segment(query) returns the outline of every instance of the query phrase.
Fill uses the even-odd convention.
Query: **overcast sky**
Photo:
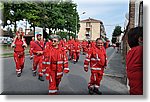
[[[128,13],[129,5],[129,0],[73,0],[75,4],[76,2],[77,4],[77,9],[79,13],[80,19],[81,20],[86,19],[90,17],[96,19],[101,20],[104,24],[107,35],[107,36],[111,41],[112,33],[116,25],[121,25],[119,26],[124,27],[125,18],[125,14]],[[85,14],[81,14],[84,12],[86,12]]]

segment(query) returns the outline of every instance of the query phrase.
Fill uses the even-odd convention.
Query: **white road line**
[[[108,59],[107,62],[108,64],[109,62],[113,57],[115,53],[115,50]]]

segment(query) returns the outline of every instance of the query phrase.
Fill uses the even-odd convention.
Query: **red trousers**
[[[25,55],[24,54],[20,56],[20,54],[16,52],[14,52],[14,59],[16,66],[16,73],[21,73],[21,72],[24,67],[24,63]]]
[[[85,47],[83,47],[83,53],[87,53],[88,49]]]
[[[102,79],[104,69],[103,71],[103,69],[101,70],[95,71],[91,70],[91,74],[90,81],[88,85],[88,88],[91,88],[96,87],[96,88],[100,87],[100,82]]]
[[[39,66],[38,72],[40,76],[43,76],[42,67],[42,61],[43,55],[34,55],[33,60],[33,67],[32,71],[35,72],[36,72],[37,68],[38,64]]]
[[[73,55],[73,51],[71,50],[69,50],[69,58],[72,59]]]
[[[57,93],[59,85],[61,81],[62,75],[63,77],[63,72],[62,68],[56,68],[58,69],[54,70],[49,69],[49,79],[48,77],[49,83],[49,94],[53,94]]]
[[[73,61],[77,61],[79,58],[79,54],[81,53],[77,52],[73,52]]]

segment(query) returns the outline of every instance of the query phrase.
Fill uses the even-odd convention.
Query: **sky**
[[[122,27],[123,30],[125,23],[125,21],[126,17],[124,16],[128,13],[129,9],[129,0],[73,0],[73,2],[77,4],[77,10],[79,14],[80,20],[86,19],[90,17],[91,18],[98,19],[96,20],[101,20],[103,23],[105,28],[106,34],[106,35],[109,39],[110,40],[111,40],[113,31],[115,27],[116,26],[118,25]],[[85,12],[87,13],[83,14],[81,13]]]

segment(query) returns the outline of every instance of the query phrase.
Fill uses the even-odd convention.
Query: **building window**
[[[91,23],[89,22],[86,23],[86,28],[90,28],[91,27]]]

